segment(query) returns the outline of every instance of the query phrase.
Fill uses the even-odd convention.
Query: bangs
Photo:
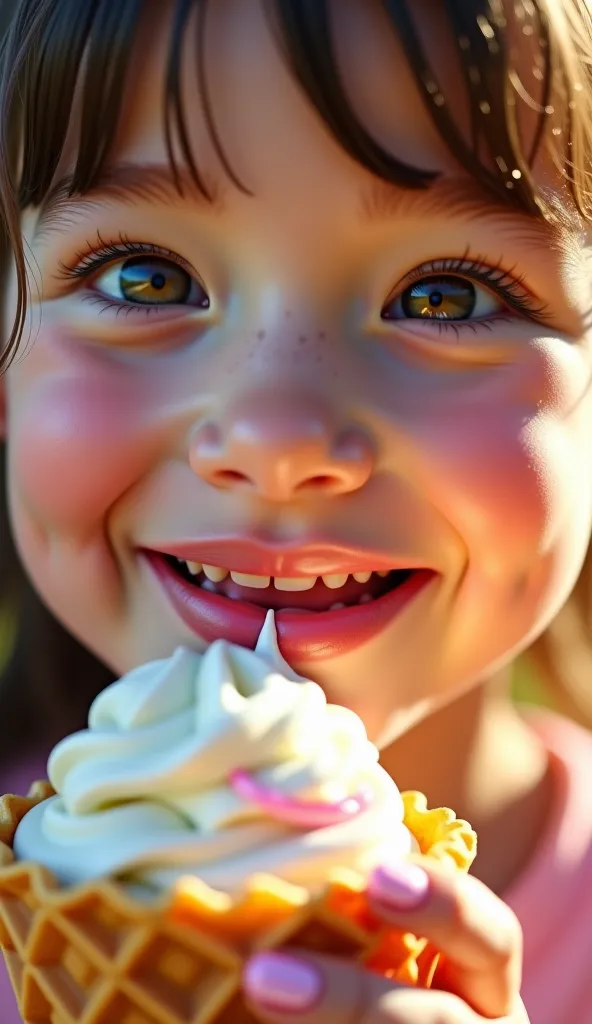
[[[11,0],[16,12],[3,48],[0,106],[2,146],[20,208],[40,205],[49,192],[61,160],[74,112],[74,92],[80,94],[78,153],[70,188],[73,195],[90,189],[107,160],[119,119],[130,57],[144,8],[141,0],[82,2],[75,0]],[[548,22],[540,2],[507,3],[497,0],[442,0],[465,82],[470,122],[469,136],[453,118],[445,90],[434,74],[411,13],[412,0],[384,0],[383,9],[407,56],[420,94],[438,131],[455,159],[495,196],[529,213],[547,212],[530,172],[552,112],[556,123],[558,112],[550,103],[551,93],[563,96],[562,136],[566,155],[571,142],[571,93],[569,76],[553,56]],[[377,177],[410,188],[425,188],[437,175],[406,164],[387,151],[372,137],[355,113],[343,87],[333,45],[329,0],[267,0],[266,8],[291,73],[336,140],[351,157]],[[209,132],[226,173],[238,187],[245,189],[228,162],[216,130],[203,69],[208,0],[174,0],[172,12],[166,81],[163,129],[173,175],[180,190],[178,162],[182,158],[202,193],[209,195],[190,147],[181,87],[182,50],[188,21],[196,8],[198,85]],[[527,153],[522,150],[516,112],[516,86],[509,56],[509,41],[512,31],[536,46],[538,124]]]

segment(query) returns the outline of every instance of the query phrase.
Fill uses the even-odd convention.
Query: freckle
[[[306,335],[303,334],[299,336],[298,342],[300,345],[304,345],[308,342],[306,341],[308,340]]]
[[[319,331],[317,336],[319,340],[324,341],[326,338],[326,332],[324,331]]]
[[[286,309],[284,312],[284,315],[286,319],[287,319],[291,318],[292,314],[290,310]]]
[[[528,591],[528,584],[529,582],[527,573],[523,573],[516,581],[514,589],[514,594],[517,599],[523,598]]]
[[[323,361],[323,357],[322,353],[320,353],[316,355],[315,360],[316,363],[319,364]]]
[[[264,329],[260,329],[257,333],[257,337],[259,340],[263,340],[266,336],[266,332]]]

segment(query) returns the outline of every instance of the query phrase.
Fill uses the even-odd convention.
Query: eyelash
[[[408,275],[398,295],[423,278],[432,275],[452,274],[468,278],[487,287],[511,309],[528,317],[544,319],[547,315],[548,306],[544,304],[537,307],[524,285],[524,276],[513,277],[512,270],[507,271],[502,268],[501,261],[491,267],[481,256],[472,257],[468,249],[461,258],[431,260],[422,265]],[[60,262],[61,278],[71,281],[85,280],[109,264],[127,256],[146,254],[170,259],[191,275],[195,276],[195,272],[184,259],[172,250],[149,243],[134,242],[120,232],[118,243],[106,243],[98,231],[95,246],[88,242],[86,251],[76,253],[76,262],[71,265]],[[461,330],[468,329],[475,333],[477,326],[488,328],[495,322],[504,318],[501,312],[494,316],[477,321],[465,320],[446,320],[428,321],[432,330],[435,325],[440,334],[452,330],[457,337]],[[115,309],[119,311],[153,314],[160,307],[154,306],[135,306],[129,303],[119,302],[106,296],[92,296],[92,301],[100,301],[104,309]],[[383,307],[383,312],[397,296],[393,293]]]
[[[157,256],[171,260],[192,276],[196,278],[201,287],[205,289],[192,267],[185,260],[172,250],[150,243],[140,243],[132,241],[120,232],[118,242],[106,243],[97,231],[97,238],[94,245],[87,241],[87,250],[75,254],[75,262],[68,264],[60,261],[60,279],[78,282],[85,280],[113,262],[134,255],[146,255]],[[149,316],[162,307],[148,305],[144,306],[119,301],[97,294],[89,297],[89,301],[101,303],[103,310],[110,309],[126,312],[143,313]]]
[[[420,266],[405,278],[403,287],[399,286],[396,292],[393,292],[383,307],[383,311],[401,294],[418,281],[428,276],[449,274],[470,279],[486,287],[500,298],[510,309],[534,319],[544,319],[549,317],[547,304],[537,305],[524,284],[524,274],[514,277],[512,270],[507,271],[503,269],[501,260],[493,266],[480,256],[473,257],[468,249],[461,258],[432,260]],[[457,337],[461,330],[468,329],[475,333],[478,327],[490,328],[491,324],[505,318],[501,311],[493,316],[479,320],[426,320],[432,330],[435,325],[440,334],[452,330]],[[383,317],[388,322],[390,318]]]

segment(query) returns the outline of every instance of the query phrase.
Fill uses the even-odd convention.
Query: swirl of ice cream
[[[362,722],[352,711],[327,703],[321,687],[296,675],[280,655],[271,611],[255,652],[217,640],[201,655],[180,647],[171,658],[141,666],[102,692],[91,707],[88,728],[58,743],[49,760],[49,778],[58,795],[32,809],[21,822],[15,837],[16,858],[41,862],[66,885],[106,876],[163,890],[186,874],[197,875],[212,887],[235,894],[253,873],[266,872],[311,889],[323,884],[332,866],[351,867],[367,873],[385,857],[402,856],[414,849],[414,840],[403,824],[403,803],[396,785],[379,765],[377,749],[368,741]]]

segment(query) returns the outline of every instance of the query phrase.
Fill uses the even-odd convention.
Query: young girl
[[[116,675],[185,644],[200,650],[216,636],[252,646],[268,607],[275,608],[282,649],[288,660],[361,716],[399,787],[425,790],[431,804],[449,804],[479,831],[478,878],[453,881],[423,864],[385,866],[372,882],[378,913],[429,936],[446,955],[434,991],[398,989],[347,965],[289,955],[255,957],[244,978],[256,1019],[299,1024],[468,1024],[490,1019],[537,1024],[588,1024],[592,1019],[592,798],[592,739],[579,724],[547,714],[523,716],[511,703],[508,682],[520,653],[562,694],[562,708],[583,723],[592,704],[589,543],[592,530],[591,287],[587,255],[592,147],[592,20],[585,0],[215,0],[15,0],[2,2],[6,27],[0,88],[0,206],[4,228],[1,414],[7,511],[0,546],[5,665],[2,681],[2,790],[25,791],[58,737],[81,726],[90,700]],[[520,998],[520,934],[509,904],[524,928],[524,1010]],[[17,1020],[8,986],[1,995],[3,1024]]]

